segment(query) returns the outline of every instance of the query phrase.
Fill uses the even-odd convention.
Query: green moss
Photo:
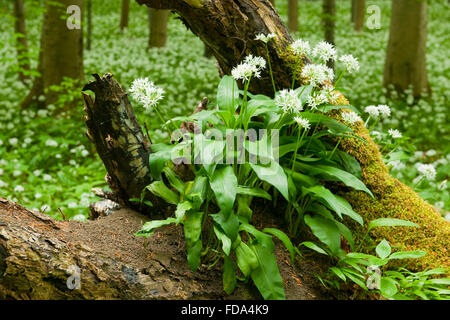
[[[303,68],[305,64],[302,57],[301,56],[299,61],[299,56],[298,56],[290,51],[289,47],[285,50],[279,51],[278,53],[282,62],[283,62],[288,70],[291,70],[290,78],[292,79],[295,72],[295,77],[298,87],[298,85],[302,85],[306,83],[304,78],[301,77],[301,73]]]

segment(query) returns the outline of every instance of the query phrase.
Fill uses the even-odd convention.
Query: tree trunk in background
[[[275,5],[275,0],[270,0],[270,2],[274,7]],[[449,0],[449,1],[450,1],[450,0]]]
[[[402,91],[412,85],[414,89],[413,92],[414,96],[419,96],[423,90],[430,91],[427,74],[426,65],[426,48],[427,26],[427,1],[405,0],[395,0],[392,4],[392,9],[389,40],[387,50],[384,74],[384,86],[386,87],[391,83],[397,90]]]
[[[122,0],[121,16],[120,23],[120,30],[122,31],[126,28],[128,27],[129,16],[130,0]]]
[[[354,29],[357,33],[362,31],[364,27],[365,11],[365,0],[355,0],[354,5]]]
[[[51,90],[45,90],[54,85],[59,85],[65,77],[82,81],[84,79],[83,62],[83,36],[82,29],[69,29],[66,20],[69,16],[66,11],[69,6],[75,5],[83,9],[83,0],[59,0],[55,1],[47,1],[43,21],[40,44],[41,45],[40,52],[38,70],[41,76],[34,79],[34,84],[28,95],[21,104],[24,109],[34,102],[40,107],[55,103],[58,94]],[[45,95],[45,102],[38,98]],[[54,5],[55,2],[60,5]]]
[[[150,9],[150,24],[149,37],[148,48],[159,47],[165,47],[167,40],[167,30],[168,26],[169,10],[162,10]]]
[[[87,36],[86,49],[89,50],[91,49],[92,31],[92,0],[86,0],[87,16]]]
[[[29,72],[30,69],[30,63],[28,55],[28,49],[26,28],[25,19],[24,4],[24,0],[14,0],[14,8],[15,28],[16,38],[17,36],[16,45],[18,61],[19,68]],[[29,75],[25,75],[22,70],[19,70],[19,80],[25,84],[25,80],[30,78]]]
[[[298,0],[288,0],[288,27],[289,31],[293,32],[297,32],[299,31],[298,20]]]
[[[335,45],[335,31],[336,11],[336,7],[335,0],[323,0],[323,23],[325,35],[325,41]],[[334,70],[334,61],[330,59],[327,63],[328,67]]]
[[[355,9],[356,5],[355,4],[357,0],[351,0],[351,22],[354,23],[355,19]]]

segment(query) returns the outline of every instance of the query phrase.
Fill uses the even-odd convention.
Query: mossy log
[[[371,233],[374,240],[387,239],[397,250],[426,250],[429,254],[424,258],[409,262],[410,267],[417,270],[434,267],[450,267],[450,258],[447,250],[450,246],[450,223],[443,219],[434,207],[425,202],[411,189],[389,175],[388,169],[383,163],[379,149],[370,137],[366,128],[361,121],[354,129],[361,136],[367,140],[367,145],[355,139],[346,139],[341,144],[341,148],[354,156],[360,162],[363,173],[363,181],[375,195],[375,200],[361,192],[351,191],[343,186],[341,191],[358,213],[362,215],[366,222],[376,218],[389,217],[410,220],[420,225],[420,229],[402,228],[375,228]],[[232,1],[210,0],[135,0],[139,3],[155,8],[172,10],[179,14],[189,29],[211,48],[223,72],[227,75],[247,54],[266,56],[264,42],[254,40],[258,33],[276,33],[277,39],[269,43],[269,50],[277,88],[282,89],[290,87],[292,79],[295,57],[285,51],[292,40],[287,29],[268,0],[238,0]],[[255,93],[273,94],[269,76],[266,72],[261,79],[252,81],[250,92]],[[366,251],[373,244],[372,240],[365,244]],[[357,229],[357,237],[366,231]],[[343,96],[341,103],[349,103]],[[304,58],[303,63],[309,63],[308,58]],[[297,84],[301,84],[303,79],[299,78]]]
[[[185,255],[185,248],[182,228],[174,226],[161,229],[145,243],[144,239],[132,236],[149,218],[129,209],[122,209],[109,216],[85,222],[69,221],[56,221],[46,215],[31,211],[0,197],[0,299],[252,299],[262,299],[257,290],[250,284],[241,284],[230,297],[223,292],[221,274],[218,267],[209,270],[206,266],[201,266],[199,272],[193,273],[189,268]],[[287,298],[294,299],[323,299],[318,282],[314,281],[313,270],[305,263],[306,270],[286,263],[289,259],[289,254],[280,243],[276,243],[276,250],[279,254],[279,265],[285,282]]]

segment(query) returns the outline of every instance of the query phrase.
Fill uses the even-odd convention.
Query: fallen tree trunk
[[[266,57],[264,42],[255,40],[255,36],[260,33],[276,33],[277,39],[269,43],[269,50],[276,83],[278,89],[289,88],[291,84],[295,58],[285,51],[292,39],[284,24],[268,0],[238,0],[232,1],[212,0],[135,0],[140,4],[144,4],[152,8],[172,10],[179,14],[189,29],[211,48],[224,74],[230,74],[232,68],[238,64],[246,55],[251,54]],[[450,260],[447,249],[450,245],[450,223],[441,217],[437,210],[423,200],[411,189],[389,175],[387,168],[384,164],[378,146],[372,141],[366,128],[361,125],[355,131],[369,142],[364,144],[355,139],[344,139],[341,148],[355,157],[360,162],[363,173],[363,181],[375,195],[377,199],[372,199],[362,192],[348,191],[343,187],[341,191],[355,209],[367,221],[382,217],[400,218],[412,221],[420,225],[420,229],[411,230],[407,228],[385,229],[379,228],[372,231],[373,238],[377,240],[386,239],[400,250],[425,250],[429,253],[425,258],[411,261],[410,268],[419,269],[434,267],[450,267]],[[269,74],[265,73],[260,79],[252,81],[250,91],[255,94],[260,93],[273,95]],[[366,250],[374,243],[370,238],[365,245]],[[302,79],[297,77],[298,84],[302,84]],[[349,103],[345,98],[340,103]],[[303,63],[310,63],[306,57]],[[366,232],[359,230],[362,235]]]
[[[122,209],[109,216],[83,223],[74,221],[56,221],[45,215],[31,211],[0,197],[0,299],[223,299],[261,299],[257,290],[249,284],[241,284],[232,295],[228,296],[223,292],[221,272],[217,267],[209,270],[203,265],[197,273],[191,272],[186,261],[183,230],[179,227],[162,228],[144,244],[144,239],[132,236],[148,218],[130,209]],[[276,243],[280,268],[285,282],[287,298],[294,299],[322,299],[326,298],[321,291],[318,282],[314,277],[315,270],[307,263],[294,267],[287,263],[289,255],[280,243]]]

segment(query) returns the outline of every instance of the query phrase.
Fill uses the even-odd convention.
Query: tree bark
[[[16,42],[17,55],[18,59],[19,71],[19,80],[25,84],[25,80],[30,78],[29,75],[25,75],[23,71],[30,71],[30,63],[28,55],[28,51],[27,36],[25,19],[24,2],[23,0],[14,0],[14,7],[15,27],[15,31],[17,39]]]
[[[426,67],[426,48],[427,26],[427,1],[405,0],[397,0],[392,2],[392,10],[389,39],[387,50],[384,74],[384,86],[387,87],[390,83],[399,91],[403,91],[412,85],[414,97],[418,97],[424,90],[430,92]]]
[[[83,40],[82,29],[69,29],[66,22],[67,17],[66,9],[73,4],[83,9],[83,0],[56,0],[60,4],[55,6],[55,1],[46,1],[46,8],[41,36],[41,48],[38,69],[40,76],[35,78],[33,86],[29,94],[21,104],[24,109],[37,100],[40,105],[48,105],[54,103],[57,99],[58,94],[54,91],[48,88],[53,85],[59,85],[65,77],[82,81],[84,79],[83,62]],[[45,96],[45,102],[39,100],[39,96]]]
[[[121,16],[120,23],[120,30],[122,31],[126,28],[128,27],[129,16],[130,0],[122,0]]]
[[[354,12],[353,10],[354,16],[354,30],[358,33],[362,31],[364,27],[365,11],[365,0],[355,0],[354,5]]]
[[[386,239],[400,250],[428,250],[427,258],[419,259],[410,262],[409,266],[419,270],[429,267],[450,266],[447,249],[450,245],[450,223],[441,217],[438,211],[423,200],[410,188],[390,176],[387,168],[383,162],[379,148],[370,137],[366,128],[361,123],[354,130],[368,142],[363,144],[354,139],[343,139],[339,147],[356,158],[360,163],[363,175],[362,180],[375,195],[375,200],[362,192],[350,191],[343,188],[339,191],[367,222],[377,218],[386,217],[405,219],[419,224],[422,228],[414,230],[398,227],[397,231],[372,229],[371,234],[374,240]],[[230,74],[232,69],[248,54],[265,56],[265,48],[263,42],[254,40],[256,34],[262,33],[267,34],[272,32],[278,35],[277,40],[269,42],[269,49],[277,87],[281,89],[290,87],[292,79],[293,63],[284,51],[292,40],[286,28],[268,0],[237,0],[232,2],[216,0],[195,2],[180,0],[135,0],[141,4],[145,4],[153,8],[173,10],[179,14],[190,29],[202,40],[210,46],[224,74]],[[250,89],[251,93],[273,94],[269,75],[254,81]],[[372,251],[373,240],[369,239],[362,246]],[[367,231],[356,228],[357,239]],[[348,104],[347,100],[342,96],[339,103]],[[310,62],[306,57],[304,63]]]
[[[355,4],[357,0],[351,0],[351,22],[354,23],[355,19]]]
[[[166,47],[169,12],[168,10],[157,10],[151,8],[149,13],[150,15],[149,37],[148,48],[161,47]]]
[[[298,0],[288,0],[288,27],[289,31],[293,32],[297,32],[299,31],[298,20]]]
[[[87,31],[86,44],[86,48],[87,50],[91,50],[92,30],[92,0],[86,0],[87,21]]]
[[[334,37],[335,31],[336,11],[336,7],[335,0],[323,0],[323,24],[324,28],[325,40],[326,41],[334,45],[335,45],[335,35]],[[334,61],[330,59],[327,63],[328,67],[334,70]]]

